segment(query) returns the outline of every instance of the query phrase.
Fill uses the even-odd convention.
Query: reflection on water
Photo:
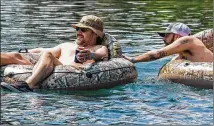
[[[188,24],[194,33],[213,27],[212,21],[213,19],[212,0],[202,0],[179,1],[175,0],[145,0],[141,1],[137,0],[132,1],[128,0],[119,1],[113,0],[104,1],[100,0],[92,0],[88,1],[84,0],[67,0],[63,1],[53,0],[1,0],[1,51],[16,51],[20,48],[51,47],[63,42],[72,42],[75,38],[75,31],[71,26],[71,24],[78,22],[83,15],[90,14],[94,14],[101,17],[105,23],[105,31],[117,38],[121,45],[124,53],[131,56],[136,55],[151,50],[161,48],[163,44],[160,37],[155,33],[160,30],[164,30],[170,22],[182,22]],[[64,93],[45,92],[35,93],[26,93],[20,94],[2,91],[1,96],[2,105],[1,103],[1,124],[33,124],[37,125],[50,124],[145,124],[213,124],[212,90],[202,90],[189,87],[168,82],[158,82],[154,79],[157,74],[159,69],[171,57],[167,57],[157,61],[136,64],[138,73],[138,81],[135,83],[117,87],[110,89],[105,89],[96,91]]]

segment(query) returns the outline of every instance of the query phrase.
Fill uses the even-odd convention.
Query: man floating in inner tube
[[[42,48],[38,48],[29,50],[30,53],[39,53],[43,52],[39,60],[36,64],[33,69],[32,75],[25,81],[17,82],[15,84],[11,84],[12,88],[22,91],[32,91],[32,89],[39,88],[38,84],[51,74],[55,66],[60,65],[71,65],[75,67],[83,67],[83,65],[79,63],[86,63],[88,62],[101,60],[106,57],[108,57],[108,50],[106,46],[102,46],[101,44],[104,33],[103,31],[104,27],[103,21],[98,17],[93,15],[86,15],[88,16],[83,16],[79,23],[71,26],[76,29],[76,36],[77,34],[76,44],[72,43],[62,43],[55,47],[46,49]],[[1,53],[1,63],[0,65],[17,64],[24,65],[32,65],[32,63],[26,59],[21,55],[18,53],[11,52],[13,53]],[[3,85],[0,85],[4,88],[8,88]],[[78,64],[73,61],[80,62],[78,63]],[[75,57],[75,53],[77,54]]]
[[[183,59],[188,60],[194,62],[213,62],[213,52],[212,52],[208,49],[206,47],[201,40],[200,40],[194,36],[190,36],[190,28],[186,25],[182,23],[173,23],[169,25],[165,31],[158,32],[158,33],[162,38],[163,36],[163,40],[166,46],[160,49],[152,51],[147,52],[141,55],[136,56],[132,58],[125,56],[123,57],[134,63],[139,62],[145,62],[154,60],[159,59],[163,57],[168,56],[174,54],[178,54],[177,56],[172,59],[172,60]]]

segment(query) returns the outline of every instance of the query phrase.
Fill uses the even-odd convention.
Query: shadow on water
[[[161,66],[170,60],[171,56],[151,62],[137,63],[135,64],[138,74],[137,82],[108,89],[102,89],[94,91],[62,91],[50,91],[44,90],[32,93],[18,93],[1,91],[1,124],[20,125],[65,125],[69,124],[80,125],[95,125],[93,124],[116,125],[150,124],[183,125],[194,125],[213,124],[213,90],[204,90],[165,81],[157,81],[156,77]],[[172,22],[182,22],[187,24],[192,30],[192,34],[213,27],[213,9],[211,0],[190,0],[186,1],[168,0],[145,0],[141,1],[137,0],[110,0],[106,1],[98,0],[66,0],[62,1],[54,0],[1,0],[1,48],[2,52],[16,51],[20,48],[52,47],[63,42],[73,42],[75,39],[75,29],[71,28],[71,24],[77,23],[83,15],[92,14],[99,16],[105,21],[105,31],[114,36],[119,42],[125,55],[130,56],[134,56],[151,50],[158,49],[164,46],[162,40],[155,32],[163,30]]]

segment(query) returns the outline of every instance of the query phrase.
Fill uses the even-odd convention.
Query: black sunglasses
[[[161,37],[167,37],[171,34],[173,34],[173,38],[174,37],[174,33],[163,33],[165,34]]]
[[[84,28],[76,27],[76,31],[77,31],[81,30],[79,31],[84,32],[88,31],[88,28]]]

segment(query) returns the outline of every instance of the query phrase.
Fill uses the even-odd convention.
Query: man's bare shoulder
[[[181,43],[183,42],[186,43],[184,42],[191,44],[192,46],[195,45],[199,45],[197,46],[201,45],[199,46],[204,46],[204,44],[201,40],[194,36],[184,36],[183,38],[182,36]]]
[[[194,41],[199,41],[203,42],[201,40],[194,36],[183,36],[185,37],[181,37],[181,39],[191,41],[189,42]]]
[[[195,41],[198,41],[196,37],[192,36],[184,36],[180,38],[179,38],[174,42],[172,43],[180,45],[191,44]],[[199,41],[200,41],[200,40],[199,39]]]

